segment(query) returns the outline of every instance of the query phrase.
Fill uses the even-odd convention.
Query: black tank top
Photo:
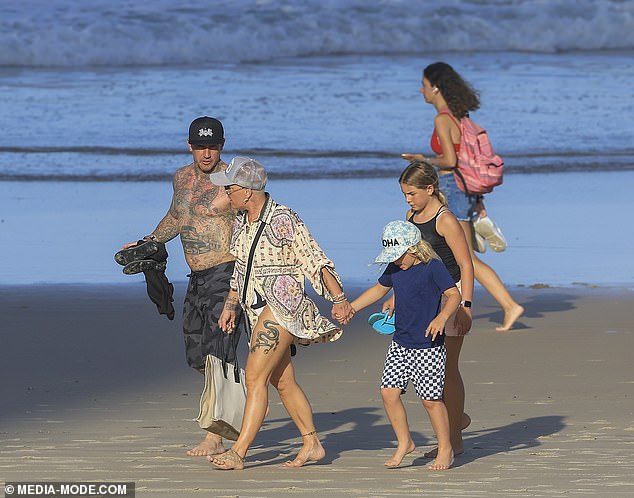
[[[442,206],[438,211],[434,217],[427,222],[423,223],[417,223],[413,221],[414,214],[407,220],[412,223],[420,230],[422,238],[429,243],[441,259],[455,282],[459,281],[461,277],[460,269],[450,248],[446,242],[445,238],[440,235],[436,229],[436,220],[446,206]]]

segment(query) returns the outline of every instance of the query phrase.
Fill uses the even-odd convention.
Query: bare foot
[[[224,453],[220,455],[207,457],[208,461],[217,468],[223,470],[240,470],[244,469],[244,458],[237,454],[233,449],[230,449]]]
[[[454,461],[454,456],[453,451],[450,449],[446,451],[439,452],[439,454],[434,460],[428,467],[428,469],[433,470],[445,470],[449,469],[452,465]]]
[[[438,452],[438,448],[434,448],[434,449],[430,451],[423,454],[424,457],[432,459],[437,457]],[[453,452],[454,456],[458,456],[463,454],[464,453],[464,449],[463,445],[456,445]]]
[[[312,437],[309,441],[305,441],[304,444],[298,453],[294,460],[285,462],[282,466],[289,468],[300,467],[309,462],[315,462],[324,458],[326,453],[323,447],[317,437]]]
[[[196,446],[185,453],[189,456],[208,456],[223,453],[225,449],[222,442],[222,438],[216,434],[207,432],[204,440]]]
[[[462,418],[461,431],[462,431],[469,427],[472,421],[469,415],[464,412]],[[464,453],[464,447],[462,441],[458,444],[451,444],[454,452],[454,456],[460,455]],[[434,448],[434,449],[428,452],[424,453],[424,458],[436,458],[438,450],[438,448]]]
[[[515,323],[524,312],[526,310],[518,304],[516,306],[505,312],[503,325],[496,327],[496,331],[507,331],[511,329]]]
[[[389,468],[394,468],[398,467],[401,463],[403,458],[414,451],[415,445],[411,439],[408,444],[404,447],[398,446],[391,458],[386,461],[384,465]]]

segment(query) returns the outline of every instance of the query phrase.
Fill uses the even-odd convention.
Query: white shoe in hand
[[[485,253],[486,251],[486,239],[481,235],[478,232],[474,231],[473,234],[473,242],[474,250],[479,253]]]
[[[496,252],[501,252],[505,250],[507,246],[507,243],[505,238],[498,226],[487,216],[477,218],[473,223],[475,232],[486,239],[491,249]]]

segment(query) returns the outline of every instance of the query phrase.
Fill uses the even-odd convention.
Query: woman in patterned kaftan
[[[290,467],[299,467],[310,461],[317,461],[325,457],[325,451],[319,440],[313,421],[312,409],[306,396],[296,381],[291,360],[290,346],[296,343],[306,345],[319,342],[332,342],[338,339],[343,331],[320,313],[316,305],[305,293],[305,280],[309,281],[316,292],[332,303],[332,317],[345,324],[349,321],[354,313],[342,289],[342,284],[333,264],[316,242],[303,222],[293,210],[276,202],[264,190],[267,179],[266,171],[259,162],[249,158],[235,157],[224,172],[211,174],[211,182],[224,187],[233,208],[240,211],[235,221],[231,249],[236,259],[230,292],[220,319],[221,328],[231,334],[235,325],[237,305],[241,305],[246,312],[251,331],[246,373],[247,397],[240,435],[231,449],[220,455],[208,458],[215,467],[227,470],[242,469],[247,451],[262,425],[268,406],[268,383],[272,384],[278,391],[283,404],[296,425],[303,440],[303,445],[295,459],[284,464]]]

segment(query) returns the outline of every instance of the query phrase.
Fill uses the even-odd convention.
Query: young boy
[[[428,468],[432,470],[445,470],[450,468],[453,462],[453,453],[450,441],[448,414],[442,398],[444,383],[446,353],[443,334],[446,321],[457,309],[460,303],[460,294],[445,266],[428,243],[421,239],[420,231],[413,224],[403,220],[397,220],[387,224],[383,230],[382,237],[383,250],[376,259],[375,263],[389,263],[376,284],[367,290],[350,304],[358,311],[380,300],[393,288],[395,297],[395,332],[386,356],[381,383],[381,393],[385,409],[398,441],[398,446],[392,457],[385,462],[386,467],[398,467],[404,456],[416,449],[409,430],[405,408],[400,398],[410,379],[429,417],[438,441],[438,454]],[[447,300],[441,308],[441,298],[444,293]]]

